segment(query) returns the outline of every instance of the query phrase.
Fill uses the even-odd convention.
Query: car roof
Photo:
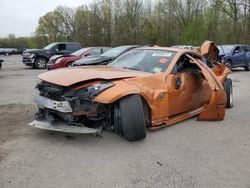
[[[192,45],[174,45],[171,47],[195,47]]]
[[[131,48],[136,47],[140,47],[140,45],[122,45],[120,46],[116,46],[111,48],[124,47]]]
[[[220,45],[217,46],[250,46],[250,45],[244,44],[222,44]]]
[[[81,43],[75,42],[52,42],[55,44],[79,44]]]
[[[168,51],[181,52],[186,52],[191,51],[186,49],[181,48],[171,47],[139,47],[141,48],[136,48],[136,49],[151,50],[164,50]]]

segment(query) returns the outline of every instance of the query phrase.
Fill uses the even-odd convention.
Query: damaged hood
[[[111,80],[116,79],[129,78],[145,76],[151,75],[153,73],[149,73],[138,71],[120,68],[116,68],[108,66],[85,66],[83,67],[74,67],[59,69],[54,70],[46,72],[38,76],[41,80],[54,84],[62,86],[68,86],[81,82],[92,80]]]
[[[67,54],[63,54],[61,55],[54,55],[49,59],[54,60],[56,60],[63,57],[75,57],[75,55]]]
[[[112,57],[98,56],[90,56],[84,59],[81,59],[77,61],[76,61],[71,65],[74,66],[78,66],[89,65],[93,65],[102,64],[104,61],[105,63],[106,64],[113,59]]]

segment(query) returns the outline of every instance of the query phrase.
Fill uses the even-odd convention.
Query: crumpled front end
[[[105,123],[109,121],[110,106],[103,104],[94,102],[93,99],[94,97],[103,91],[113,86],[114,84],[109,82],[96,84],[80,88],[74,87],[65,87],[52,84],[43,81],[35,87],[39,90],[39,94],[33,96],[34,102],[38,104],[38,111],[35,116],[36,120],[28,124],[37,128],[50,130],[63,132],[78,133],[99,133]]]

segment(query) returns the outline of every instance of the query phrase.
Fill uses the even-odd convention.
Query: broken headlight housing
[[[92,99],[107,89],[114,86],[114,84],[110,82],[105,82],[107,83],[101,83],[92,85],[86,88],[84,88],[77,90],[72,90],[66,93],[63,97],[68,100],[77,99],[83,99],[87,100]]]
[[[96,84],[87,88],[87,93],[90,98],[93,98],[101,93],[107,89],[113,86],[114,86],[114,84],[110,82],[105,83],[97,84]]]

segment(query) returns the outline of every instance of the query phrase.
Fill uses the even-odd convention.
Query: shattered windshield
[[[128,52],[121,56],[111,63],[110,62],[109,66],[116,67],[124,68],[141,71],[153,73],[157,73],[166,71],[167,68],[171,62],[176,52],[164,50],[150,50],[136,49],[138,50],[133,50]]]

